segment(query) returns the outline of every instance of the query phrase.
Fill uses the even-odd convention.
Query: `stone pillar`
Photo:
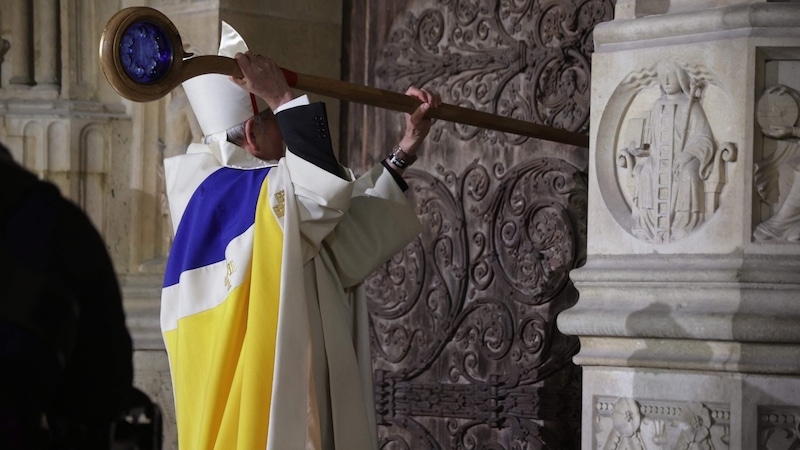
[[[35,67],[35,80],[37,85],[36,89],[53,89],[58,87],[58,40],[59,32],[58,9],[58,2],[50,0],[37,0],[35,7],[36,32],[38,43],[38,56]]]
[[[592,81],[587,263],[570,274],[581,296],[575,306],[558,317],[559,330],[580,337],[581,349],[573,360],[583,367],[582,449],[642,448],[789,449],[800,444],[800,203],[800,144],[800,2],[732,1],[670,1],[618,0],[615,20],[595,27]]]
[[[12,72],[9,84],[14,87],[27,87],[33,84],[31,55],[32,53],[32,13],[31,0],[13,0],[12,11],[12,23],[15,25],[12,29],[12,41],[10,45],[12,65]]]

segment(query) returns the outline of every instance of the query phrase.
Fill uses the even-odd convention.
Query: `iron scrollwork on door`
[[[578,297],[567,276],[570,270],[584,263],[585,251],[587,191],[585,173],[557,158],[539,158],[506,171],[500,164],[490,170],[475,161],[461,176],[440,169],[437,176],[419,171],[406,172],[411,186],[409,193],[425,226],[422,234],[366,281],[372,329],[373,362],[376,370],[376,399],[382,444],[394,443],[399,448],[441,448],[441,430],[446,429],[453,448],[473,448],[471,442],[495,442],[498,449],[526,443],[549,449],[566,438],[540,426],[538,421],[557,421],[580,426],[580,388],[575,379],[549,384],[546,379],[570,366],[578,345],[576,338],[563,335],[555,328],[555,315],[573,304]]]
[[[582,133],[588,132],[590,87],[590,56],[593,51],[592,31],[595,25],[612,17],[614,2],[610,0],[558,0],[488,1],[438,0],[433,6],[422,9],[419,13],[407,12],[403,25],[393,29],[376,72],[379,80],[386,80],[392,88],[401,90],[410,85],[429,87],[441,93],[444,101],[461,106]],[[445,129],[461,140],[479,139],[510,144],[523,142],[527,138],[503,133],[483,133],[480,129],[451,123],[437,128],[435,132],[440,133]]]

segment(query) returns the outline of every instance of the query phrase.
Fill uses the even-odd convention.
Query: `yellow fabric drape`
[[[250,267],[241,269],[229,266],[228,270],[249,270],[249,274],[241,285],[234,287],[224,301],[212,309],[179,319],[177,329],[165,332],[164,337],[169,353],[177,406],[176,413],[180,449],[185,450],[206,450],[265,449],[267,441],[274,371],[283,242],[283,234],[267,202],[260,202],[257,206]],[[260,199],[269,198],[266,179],[261,188]]]

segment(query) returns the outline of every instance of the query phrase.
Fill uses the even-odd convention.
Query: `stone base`
[[[147,274],[132,276],[119,276],[120,283],[123,294],[127,326],[132,338],[134,350],[133,360],[134,368],[134,385],[148,395],[149,398],[159,406],[162,415],[163,437],[163,450],[178,450],[174,400],[168,357],[160,330],[159,317],[160,296],[162,275]]]
[[[720,449],[793,449],[800,445],[800,379],[790,377],[753,375],[737,373],[586,367],[583,372],[582,449],[623,449],[627,448],[658,449],[709,448]]]
[[[159,406],[162,415],[163,437],[162,450],[178,450],[173,392],[166,350],[135,350],[134,355],[134,385],[147,394],[149,398]]]

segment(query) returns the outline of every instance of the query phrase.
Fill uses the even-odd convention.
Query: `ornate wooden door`
[[[576,449],[580,447],[580,370],[570,362],[579,345],[576,338],[561,334],[556,327],[557,314],[577,301],[577,295],[568,274],[585,260],[588,150],[544,141],[437,121],[415,167],[407,172],[410,195],[425,226],[424,232],[368,280],[375,388],[381,449]],[[596,24],[613,18],[613,0],[369,0],[344,2],[351,12],[345,39],[346,78],[353,82],[401,92],[411,85],[437,90],[445,102],[584,133],[588,133],[592,31]],[[358,172],[385,157],[402,133],[403,114],[354,104],[344,106],[343,123],[347,131],[342,158]]]

